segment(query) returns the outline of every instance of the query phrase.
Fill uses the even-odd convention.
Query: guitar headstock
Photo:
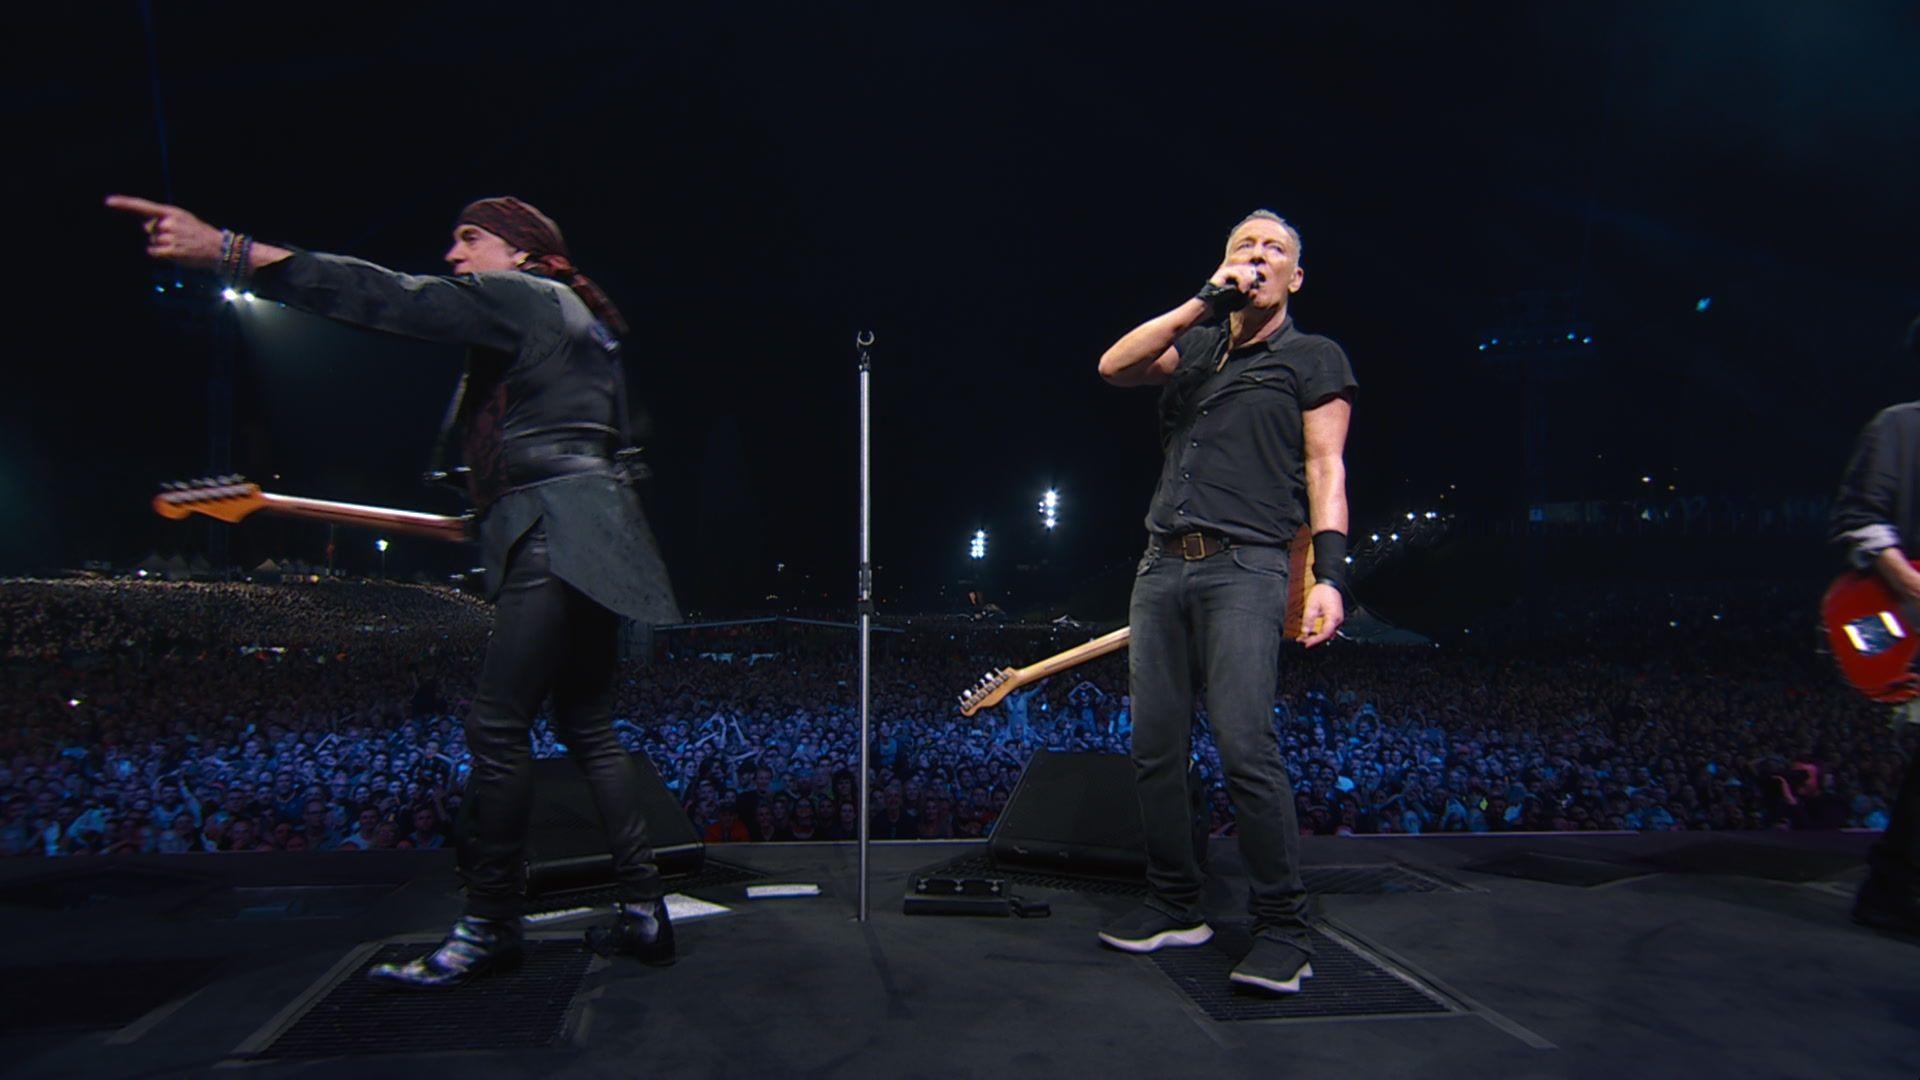
[[[962,716],[971,717],[981,709],[990,708],[998,704],[1018,685],[1015,681],[1017,673],[1011,668],[1005,668],[984,675],[970,690],[958,696]]]
[[[266,504],[259,486],[246,481],[242,476],[235,474],[184,482],[169,482],[162,485],[162,491],[154,497],[152,505],[157,514],[173,520],[184,520],[194,514],[203,514],[228,523],[236,523]]]

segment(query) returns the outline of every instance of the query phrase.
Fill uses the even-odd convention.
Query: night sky
[[[685,604],[706,614],[766,606],[765,593],[849,604],[855,551],[856,329],[875,330],[875,541],[881,596],[904,608],[946,603],[975,527],[991,531],[992,578],[1044,561],[1056,592],[1127,575],[1158,461],[1152,391],[1107,388],[1094,363],[1113,338],[1189,296],[1215,267],[1227,229],[1252,207],[1273,207],[1302,230],[1307,275],[1295,319],[1345,345],[1361,383],[1347,457],[1355,533],[1429,505],[1451,484],[1463,513],[1516,513],[1520,428],[1512,385],[1475,350],[1532,293],[1597,338],[1597,359],[1557,401],[1554,497],[1614,497],[1651,474],[1695,494],[1825,495],[1853,434],[1874,410],[1920,389],[1898,339],[1920,305],[1920,16],[1910,4],[1382,4],[1171,5],[1158,9],[798,5],[156,4],[150,39],[137,3],[16,16],[4,108],[12,138],[9,318],[15,378],[0,407],[0,572],[196,550],[204,533],[158,520],[144,506],[157,482],[206,472],[208,344],[189,316],[217,300],[159,296],[134,224],[98,207],[109,191],[172,199],[217,224],[412,271],[438,270],[454,211],[474,197],[517,193],[559,220],[579,262],[625,309],[634,394],[651,418],[652,515]],[[264,304],[240,314],[235,452],[239,468],[287,493],[453,511],[417,480],[460,363],[458,351],[377,338]],[[251,523],[233,532],[234,555],[320,557],[323,529]],[[389,555],[394,573],[460,568],[459,553],[404,541]],[[1033,503],[1049,485],[1063,493],[1063,528],[1043,536]],[[342,566],[374,567],[371,537],[342,538]]]

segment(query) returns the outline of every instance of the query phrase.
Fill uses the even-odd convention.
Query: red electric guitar
[[[234,524],[256,512],[361,527],[430,539],[459,542],[470,539],[470,518],[466,518],[263,493],[258,486],[237,475],[165,485],[152,504],[155,511],[168,519],[183,520],[196,513]]]
[[[1899,597],[1878,575],[1868,571],[1850,571],[1836,578],[1823,596],[1820,613],[1831,651],[1845,681],[1871,700],[1892,705],[1920,697],[1920,675],[1914,671],[1915,658],[1920,658],[1920,619],[1912,604]]]

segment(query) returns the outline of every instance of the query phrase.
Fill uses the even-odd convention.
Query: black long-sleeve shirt
[[[1843,475],[1832,511],[1829,539],[1844,546],[1849,560],[1856,567],[1868,566],[1881,550],[1896,548],[1911,557],[1918,552],[1909,545],[1920,538],[1920,402],[1910,402],[1883,409],[1861,431]]]
[[[463,449],[479,519],[478,537],[490,596],[497,596],[513,544],[537,523],[545,523],[552,571],[603,606],[640,621],[671,623],[680,618],[663,562],[634,492],[611,473],[610,457],[624,425],[625,395],[618,342],[570,289],[557,282],[518,272],[436,276],[405,275],[361,260],[301,251],[259,271],[253,285],[258,294],[342,322],[420,340],[469,346],[468,369],[460,420]]]

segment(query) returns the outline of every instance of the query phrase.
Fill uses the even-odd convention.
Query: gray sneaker
[[[1267,937],[1255,937],[1253,949],[1234,968],[1229,977],[1234,984],[1276,994],[1300,993],[1303,979],[1312,977],[1313,971],[1307,954],[1293,946]]]
[[[1213,937],[1213,930],[1203,921],[1185,921],[1174,918],[1150,906],[1143,905],[1112,921],[1098,933],[1099,939],[1108,946],[1132,953],[1148,953],[1167,947],[1187,947],[1205,944]]]

